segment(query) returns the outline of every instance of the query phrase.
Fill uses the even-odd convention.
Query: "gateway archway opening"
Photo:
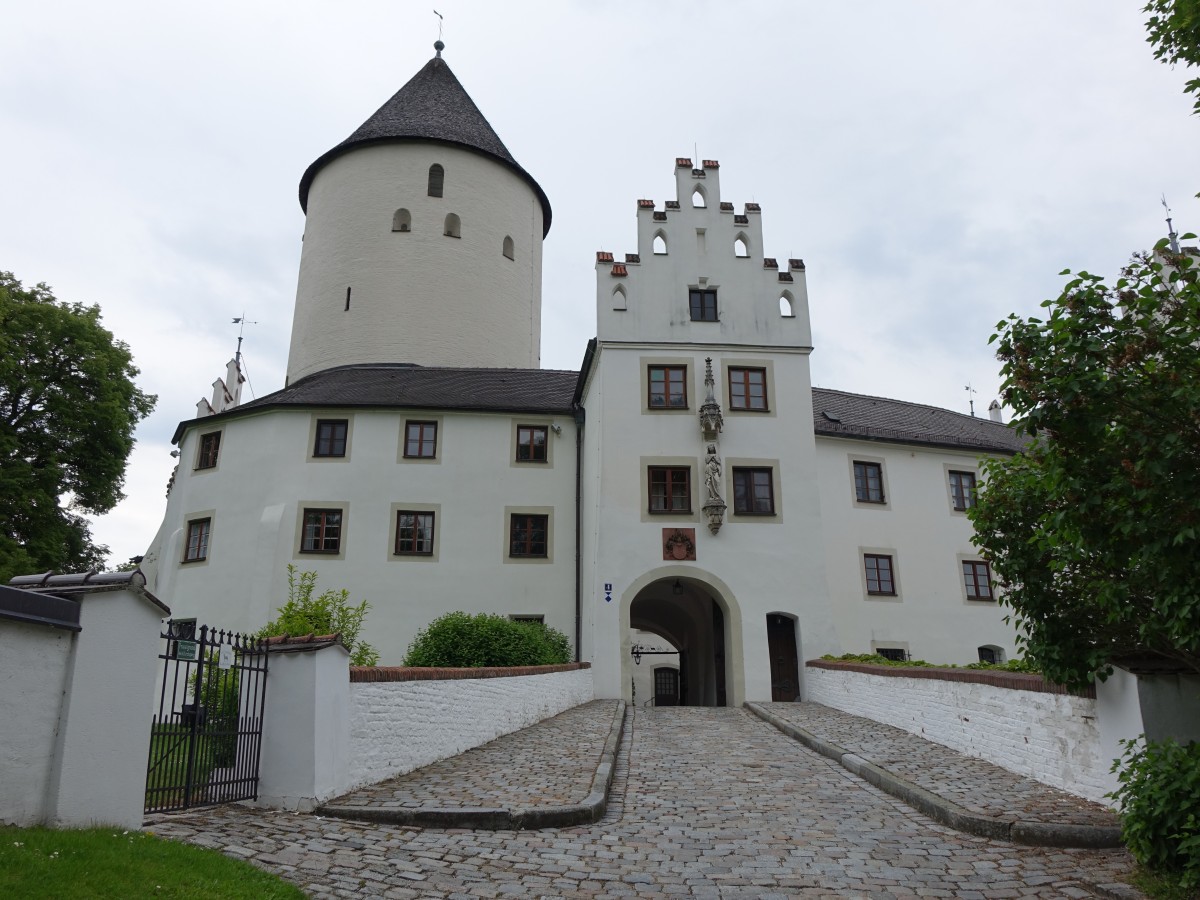
[[[630,607],[631,648],[637,643],[636,631],[648,632],[659,636],[678,650],[678,672],[675,693],[677,704],[683,706],[728,706],[727,683],[729,679],[726,611],[718,596],[702,582],[693,579],[668,577],[653,582],[638,592]],[[642,666],[655,664],[654,656],[642,660]]]

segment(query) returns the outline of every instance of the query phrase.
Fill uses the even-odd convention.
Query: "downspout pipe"
[[[575,662],[581,662],[582,610],[582,556],[581,549],[582,527],[582,478],[583,434],[585,418],[585,411],[582,406],[576,405],[573,411],[576,430],[575,514]]]

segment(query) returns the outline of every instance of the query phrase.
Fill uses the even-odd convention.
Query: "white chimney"
[[[989,419],[994,422],[1001,423],[1003,422],[1001,410],[1001,406],[998,400],[993,400],[988,408]]]

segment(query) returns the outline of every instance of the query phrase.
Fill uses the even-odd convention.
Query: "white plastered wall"
[[[327,163],[314,178],[309,195],[288,368],[288,382],[333,366],[359,363],[404,362],[425,365],[496,367],[537,367],[539,363],[543,209],[532,187],[511,169],[487,157],[452,146],[428,143],[391,143],[358,148]],[[427,196],[429,166],[436,163],[445,169],[444,192],[441,198]],[[392,231],[393,216],[400,207],[409,210],[412,220],[409,232]],[[445,217],[453,212],[461,220],[461,238],[444,235]],[[502,255],[504,237],[514,239],[513,259]]]
[[[947,469],[979,472],[978,456],[974,453],[827,437],[816,438],[816,460],[829,592],[844,652],[869,653],[880,646],[906,649],[911,657],[937,663],[965,664],[978,661],[979,646],[999,646],[1009,659],[1015,655],[1013,628],[1003,621],[1005,613],[998,603],[966,599],[961,564],[963,559],[981,559],[971,540],[973,529],[965,514],[952,508]],[[897,597],[867,597],[863,573],[863,553],[892,555],[897,586]],[[881,463],[885,485],[885,504],[858,503],[855,498],[852,465],[855,460]]]
[[[437,616],[455,610],[544,616],[548,625],[574,636],[574,423],[567,417],[440,412],[437,461],[403,460],[400,447],[404,421],[435,418],[422,410],[286,410],[225,419],[220,466],[215,470],[192,470],[193,446],[204,427],[189,429],[181,444],[181,467],[169,499],[164,523],[142,566],[155,592],[169,598],[175,615],[238,631],[258,630],[287,598],[286,566],[318,572],[318,590],[348,588],[352,604],[366,599],[371,605],[362,636],[381,651],[381,664],[398,664],[415,634]],[[507,557],[508,509],[547,509],[551,517],[552,555],[547,561],[511,562]],[[297,552],[302,507],[344,506],[343,551],[337,557]],[[392,552],[396,508],[437,510],[435,557],[396,557]],[[312,417],[350,419],[349,453],[345,459],[310,460]],[[560,433],[549,430],[551,464],[513,464],[513,426],[517,421],[559,426]],[[190,513],[213,511],[208,559],[202,563],[182,563],[184,534]]]

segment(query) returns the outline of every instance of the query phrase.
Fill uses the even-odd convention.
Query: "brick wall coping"
[[[986,684],[1002,688],[1065,695],[1071,695],[1094,699],[1096,695],[1094,685],[1082,690],[1071,690],[1061,685],[1046,682],[1041,675],[990,670],[888,666],[848,661],[815,659],[806,662],[806,666],[820,669],[850,671],[887,677],[906,677]]]
[[[350,683],[398,682],[479,679],[536,675],[575,671],[592,667],[590,662],[553,665],[508,667],[454,668],[386,666],[350,666]]]

